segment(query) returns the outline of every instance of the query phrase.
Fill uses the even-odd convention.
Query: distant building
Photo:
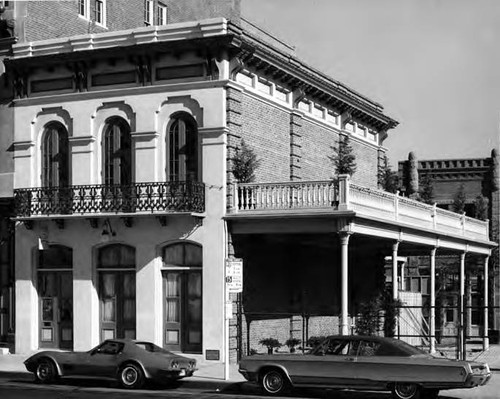
[[[416,160],[418,179],[421,194],[424,185],[430,185],[432,194],[431,202],[436,204],[438,208],[453,211],[461,206],[465,215],[489,221],[489,235],[492,242],[500,243],[499,233],[500,213],[499,167],[498,150],[493,150],[490,157],[470,159],[448,159]],[[443,286],[441,290],[443,311],[441,326],[444,335],[456,334],[458,315],[458,279],[457,281],[459,258],[447,255],[437,257],[438,270],[442,270],[441,282]],[[483,280],[481,274],[477,272],[477,265],[469,264],[466,270],[467,276],[466,289],[467,293],[466,304],[469,310],[466,318],[471,336],[479,336],[482,323],[484,300],[482,293]],[[497,337],[500,326],[500,292],[498,248],[495,248],[489,262],[489,283],[491,288],[489,297],[491,328],[490,335]],[[409,261],[413,276],[408,275],[406,284],[409,290],[422,292],[424,299],[428,297],[429,259],[424,257],[413,257]],[[404,191],[410,186],[410,161],[401,161],[398,168]]]

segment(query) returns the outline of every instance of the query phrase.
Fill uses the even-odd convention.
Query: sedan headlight
[[[173,368],[175,369],[179,368],[179,362],[176,360],[172,360],[170,365],[172,369]]]

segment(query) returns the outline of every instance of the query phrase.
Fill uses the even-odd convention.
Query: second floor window
[[[95,7],[95,22],[101,25],[105,25],[106,23],[106,17],[105,0],[96,0]]]
[[[88,18],[88,0],[78,0],[78,11],[79,15],[84,17],[87,18]]]
[[[41,150],[42,158],[42,174],[41,178],[43,187],[61,187],[69,185],[69,165],[68,142],[68,135],[66,129],[60,123],[50,123],[45,129],[42,138],[42,146]]]
[[[198,139],[196,123],[191,116],[182,114],[173,119],[170,125],[167,136],[168,159],[167,164],[167,176],[169,181],[198,181]]]
[[[144,3],[144,21],[146,25],[153,25],[153,14],[154,16],[153,8],[153,4],[154,6],[153,0],[145,0]]]
[[[131,148],[131,141],[130,128],[127,122],[120,118],[110,118],[107,122],[104,130],[103,141],[103,151],[104,185],[130,185],[132,181]]]
[[[167,7],[164,5],[160,3],[158,5],[158,25],[166,25],[167,23]]]

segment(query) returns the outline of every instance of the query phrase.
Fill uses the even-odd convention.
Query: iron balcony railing
[[[174,182],[144,183],[136,183],[128,185],[78,185],[63,187],[50,187],[19,189],[14,190],[15,210],[17,217],[29,217],[33,216],[114,213],[185,212],[202,213],[205,209],[205,185],[199,182],[187,181],[178,181]]]
[[[232,213],[248,214],[286,212],[309,212],[334,210],[343,211],[353,211],[359,214],[378,219],[403,223],[436,231],[470,236],[485,240],[489,240],[489,225],[488,221],[479,220],[449,211],[395,194],[371,188],[365,187],[352,183],[347,175],[341,175],[337,181],[324,181],[273,183],[256,183],[234,184]]]

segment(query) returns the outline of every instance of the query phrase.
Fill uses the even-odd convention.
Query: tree
[[[466,201],[466,197],[464,184],[461,184],[454,196],[452,207],[453,211],[457,213],[464,213],[465,209]]]
[[[353,149],[350,143],[350,136],[342,136],[339,138],[338,147],[333,147],[334,155],[329,158],[333,162],[336,176],[343,174],[347,174],[352,176],[355,173],[356,169],[355,155],[353,153]]]
[[[488,219],[488,204],[489,202],[487,198],[486,198],[482,195],[478,195],[474,201],[474,217],[476,218],[484,221]]]
[[[396,193],[399,188],[399,177],[397,173],[392,170],[388,160],[388,156],[384,155],[384,158],[380,164],[379,162],[378,177],[378,181],[379,187],[388,192],[392,193]]]
[[[434,202],[434,190],[433,181],[430,175],[426,174],[421,177],[419,184],[419,200],[427,204],[433,204]]]
[[[380,297],[375,297],[368,301],[360,304],[358,317],[357,315],[355,326],[356,334],[361,335],[374,336],[379,331],[381,322],[380,316],[381,310],[381,301]]]
[[[414,152],[409,153],[407,168],[408,166],[407,185],[406,184],[407,195],[410,197],[416,197],[419,191],[418,166],[418,162],[416,156]]]
[[[260,165],[260,161],[252,148],[247,145],[243,139],[239,148],[236,148],[235,155],[233,159],[233,168],[232,172],[236,180],[240,183],[249,183],[254,181],[255,177],[255,172],[259,165]]]

